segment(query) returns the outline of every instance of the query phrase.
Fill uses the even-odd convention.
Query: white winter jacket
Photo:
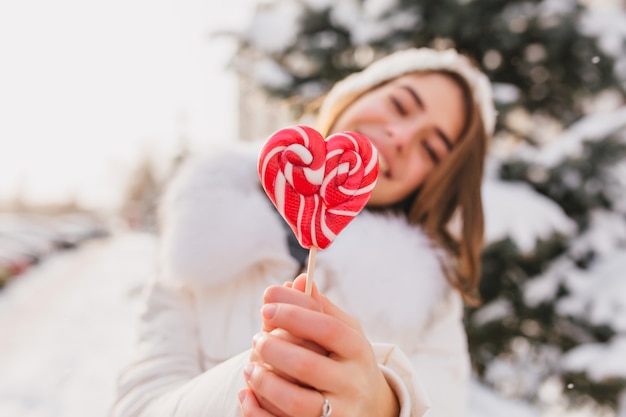
[[[232,150],[188,161],[179,171],[165,195],[161,207],[161,259],[158,277],[148,285],[144,309],[140,318],[138,338],[134,360],[120,374],[117,400],[112,409],[113,417],[221,417],[240,416],[237,392],[245,386],[242,370],[248,361],[252,337],[261,329],[260,309],[264,290],[271,285],[280,285],[299,274],[299,266],[288,250],[287,233],[282,220],[260,187],[256,170],[257,146]],[[317,254],[315,280],[321,292],[347,312],[358,318],[376,353],[380,366],[401,403],[401,416],[458,417],[464,414],[469,370],[466,337],[462,323],[462,303],[460,297],[447,283],[440,264],[441,254],[422,231],[408,225],[404,217],[364,211],[342,231],[331,246]]]

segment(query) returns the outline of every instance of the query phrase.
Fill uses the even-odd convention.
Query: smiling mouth
[[[383,154],[380,149],[377,145],[377,141],[372,139],[369,135],[364,133],[359,130],[355,130],[356,132],[365,136],[369,139],[373,146],[377,148],[378,153],[379,169],[379,176],[383,176],[386,178],[391,178],[391,171],[389,165],[387,161],[383,156]]]
[[[379,174],[381,174],[387,178],[390,178],[390,172],[389,167],[386,160],[384,158],[380,152],[379,153],[378,157],[379,163]]]

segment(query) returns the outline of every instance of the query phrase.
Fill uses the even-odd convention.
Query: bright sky
[[[0,2],[0,201],[13,197],[17,191],[28,202],[61,202],[74,194],[84,205],[97,206],[116,204],[122,185],[138,156],[148,151],[163,160],[175,152],[181,135],[185,135],[194,149],[213,141],[231,140],[237,133],[237,100],[234,77],[222,68],[233,45],[223,42],[211,42],[208,34],[212,29],[239,27],[245,23],[251,12],[250,0],[229,0],[227,8],[215,0],[22,0]]]

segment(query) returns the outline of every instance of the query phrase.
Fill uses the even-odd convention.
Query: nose
[[[412,120],[399,123],[390,124],[387,128],[387,134],[390,142],[397,152],[403,152],[414,144],[420,142],[425,137],[426,125],[418,120]]]

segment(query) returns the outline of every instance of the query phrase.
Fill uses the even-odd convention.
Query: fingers
[[[322,311],[346,323],[351,327],[357,330],[361,331],[358,321],[335,305],[326,297],[322,295],[314,284],[311,296],[304,294],[306,283],[306,274],[301,274],[291,282],[287,282],[282,286],[272,286],[267,289],[264,294],[264,304],[275,303],[281,303],[297,305],[306,308],[317,311]],[[270,331],[273,329],[264,327],[263,331]]]
[[[320,304],[322,311],[346,323],[355,329],[361,331],[360,324],[354,318],[346,313],[334,304],[326,297],[322,295],[314,283],[311,297],[314,299]],[[290,287],[304,293],[306,285],[306,274],[301,274],[291,283]],[[274,301],[278,303],[282,301]],[[267,303],[272,302],[268,300]]]
[[[327,356],[329,352],[322,348],[322,347],[311,341],[295,337],[283,329],[276,328],[269,333],[291,343],[308,349],[321,355]]]
[[[370,344],[356,319],[341,309],[320,293],[314,284],[311,296],[304,293],[306,286],[306,275],[302,274],[291,282],[268,288],[264,295],[264,304],[261,310],[263,321],[263,331],[254,338],[250,367],[247,371],[245,378],[254,401],[249,400],[249,409],[257,414],[243,412],[244,417],[267,417],[308,416],[317,417],[322,414],[321,407],[325,396],[333,396],[338,411],[350,403],[359,410],[357,414],[380,408],[379,404],[385,404],[386,392],[379,387],[389,388],[377,365]]]
[[[259,364],[251,363],[246,369],[244,374],[249,388],[257,397],[272,398],[272,406],[277,408],[272,414],[244,414],[245,417],[266,417],[270,415],[308,416],[315,417],[320,416],[324,398],[318,391],[289,382],[278,376],[274,372]],[[250,409],[254,409],[254,403],[250,401]],[[256,401],[256,405],[260,404]]]
[[[280,339],[290,343],[307,349],[320,355],[328,356],[329,352],[313,342],[295,337],[282,329],[275,329],[268,333]],[[250,362],[256,362],[262,360],[257,353],[256,349],[252,349],[250,355]],[[253,346],[256,346],[257,342],[256,341],[266,332],[260,332],[253,337]],[[290,377],[282,373],[278,373],[289,380]]]
[[[283,286],[270,286],[265,290],[263,298],[264,304],[271,303],[282,303],[298,305],[300,307],[318,311],[321,311],[321,303],[316,299],[303,293],[295,288],[290,288]]]
[[[357,323],[354,329],[354,323],[348,323],[336,317],[317,311],[313,311],[289,304],[265,304],[262,309],[263,318],[269,327],[283,329],[295,337],[307,340],[319,345],[324,349],[341,357],[352,357],[360,355],[364,337]],[[338,316],[348,315],[339,310]],[[353,318],[349,317],[345,319],[353,322]]]
[[[273,372],[279,376],[288,375],[285,379],[291,382],[297,381],[301,384],[325,391],[332,389],[340,389],[336,381],[340,380],[341,368],[337,367],[334,361],[327,356],[318,354],[308,349],[290,343],[267,333],[263,333],[256,340],[254,344],[254,350],[260,362],[268,365]]]
[[[305,294],[306,288],[307,274],[303,273],[295,278],[292,282],[285,283],[285,287],[291,288]],[[313,283],[312,290],[311,294],[307,296],[315,300],[319,303],[321,303],[321,295],[315,283]]]
[[[358,320],[347,313],[341,309],[336,305],[330,301],[326,296],[320,295],[320,303],[322,307],[322,311],[330,316],[334,317],[346,324],[353,329],[361,333],[363,333],[362,329]]]
[[[249,389],[243,389],[239,391],[238,396],[243,417],[274,417],[276,416],[262,408],[256,398],[254,393]]]
[[[292,288],[304,293],[306,289],[307,274],[302,273],[293,280],[292,284]],[[318,299],[320,294],[317,286],[313,282],[312,292],[310,296],[315,299]]]
[[[292,283],[288,282],[283,286],[274,286],[268,287],[265,291],[263,300],[264,304],[273,303],[283,303],[296,305],[310,310],[321,311],[321,305],[319,301],[319,292],[314,288],[314,297],[304,294],[304,285],[299,283],[304,281],[306,277],[303,273]],[[274,328],[268,325],[268,323],[264,322],[262,331],[272,331]],[[294,282],[298,282],[295,288],[293,286]],[[302,285],[302,291],[299,289]]]

